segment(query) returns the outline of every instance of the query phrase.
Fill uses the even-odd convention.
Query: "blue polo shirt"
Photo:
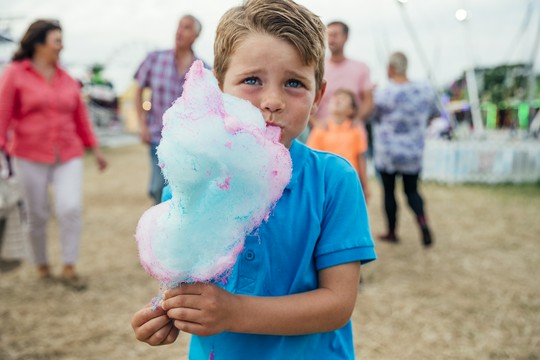
[[[227,284],[221,286],[233,293],[260,296],[279,296],[309,291],[318,288],[318,270],[350,262],[360,261],[363,265],[373,260],[376,256],[369,226],[367,211],[357,173],[345,159],[332,154],[313,150],[295,140],[290,149],[293,166],[292,178],[269,218],[253,233],[246,238],[244,250],[239,256]],[[218,335],[207,337],[192,336],[189,359],[210,359],[211,353],[214,360],[269,359],[355,359],[351,321],[342,328],[331,332],[296,336],[257,335],[224,332]]]

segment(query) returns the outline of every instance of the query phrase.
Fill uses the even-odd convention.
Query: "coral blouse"
[[[50,164],[58,162],[63,163],[73,158],[83,156],[85,146],[93,149],[97,144],[85,106],[81,97],[80,85],[57,65],[55,74],[50,82],[34,69],[30,60],[11,62],[5,69],[0,80],[0,148],[13,156],[36,162]]]

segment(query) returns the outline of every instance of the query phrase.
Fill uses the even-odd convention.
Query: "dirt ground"
[[[400,198],[399,234],[403,242],[397,245],[375,244],[379,259],[363,268],[364,285],[360,288],[353,318],[357,359],[540,359],[540,186],[453,186],[425,183],[421,185],[437,243],[427,251],[421,247],[418,233],[404,199]],[[85,207],[80,272],[89,282],[89,289],[78,293],[65,289],[61,284],[47,285],[36,282],[33,266],[25,264],[15,271],[0,275],[0,360],[87,359],[186,359],[188,338],[185,333],[174,345],[154,348],[135,340],[130,325],[131,315],[157,293],[157,283],[145,273],[139,263],[134,233],[139,216],[151,205],[146,193],[148,171],[146,149],[140,144],[105,150],[111,169],[100,175],[89,157],[85,164]],[[384,232],[380,190],[376,180],[371,179],[373,196],[369,206],[371,224],[374,235]],[[50,245],[52,262],[57,273],[60,269],[56,223],[52,221]]]

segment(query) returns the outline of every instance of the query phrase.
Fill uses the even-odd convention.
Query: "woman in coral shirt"
[[[47,224],[49,217],[48,186],[53,185],[56,212],[59,223],[64,265],[60,280],[64,283],[80,290],[86,284],[78,277],[75,267],[79,254],[79,246],[81,230],[83,157],[85,148],[89,148],[95,157],[99,170],[105,170],[107,163],[99,148],[82,99],[79,84],[58,65],[62,44],[62,31],[58,21],[36,20],[26,31],[11,62],[5,69],[0,79],[0,149],[14,158],[15,170],[22,183],[29,212],[30,236],[34,261],[41,279],[52,280],[52,275],[47,253]]]

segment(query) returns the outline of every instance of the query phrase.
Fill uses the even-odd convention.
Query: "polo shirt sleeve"
[[[166,184],[162,191],[162,195],[161,202],[164,202],[169,200],[172,199],[172,192],[169,184]]]
[[[325,193],[324,215],[321,224],[321,231],[317,246],[315,250],[316,266],[317,270],[350,262],[360,261],[363,265],[376,259],[376,255],[369,225],[367,210],[357,173],[350,165],[340,158],[335,157],[332,161],[333,165],[325,171],[327,187]]]

